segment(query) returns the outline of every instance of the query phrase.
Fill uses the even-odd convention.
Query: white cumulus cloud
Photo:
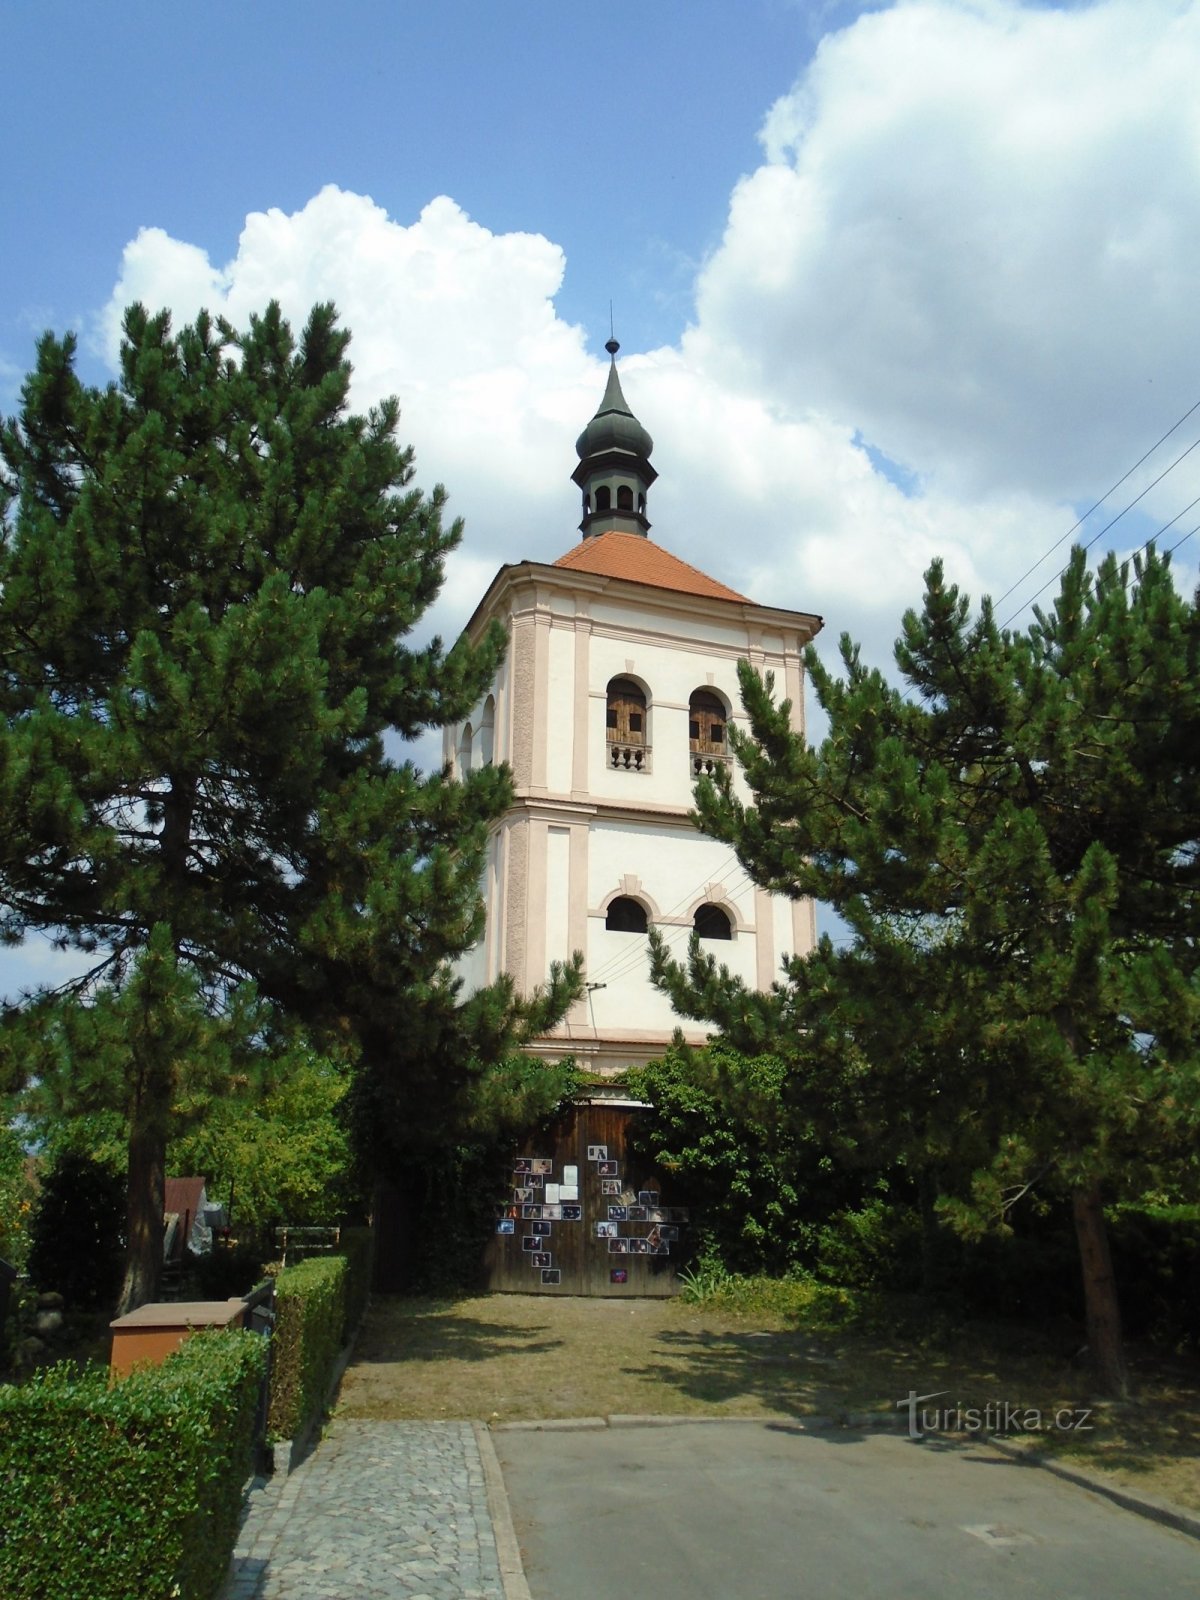
[[[621,356],[625,394],[656,440],[651,536],[747,594],[825,615],[831,641],[846,627],[884,660],[903,608],[919,599],[921,573],[936,553],[973,595],[1003,592],[1200,392],[1191,284],[1200,241],[1200,112],[1190,86],[1200,79],[1200,9],[1166,0],[1115,0],[1069,11],[1028,8],[1003,0],[905,0],[826,36],[793,90],[764,114],[761,164],[731,194],[726,231],[697,278],[694,320],[678,347]],[[241,323],[273,296],[298,323],[315,300],[334,299],[352,332],[357,406],[396,392],[423,485],[444,480],[468,533],[431,623],[452,636],[502,561],[557,558],[578,536],[573,441],[602,394],[605,362],[589,355],[582,330],[558,317],[554,300],[569,266],[559,245],[537,232],[494,233],[445,195],[433,198],[415,221],[393,218],[368,197],[327,186],[294,214],[272,209],[248,216],[232,259],[216,267],[202,249],[147,226],[127,248],[102,328],[114,355],[121,307],[135,297],[190,317],[203,304]],[[1145,503],[1165,519],[1200,487],[1180,469]],[[1124,491],[1130,496],[1171,458],[1165,453]]]
[[[1124,466],[1197,396],[1194,285],[1200,242],[1200,9],[1171,0],[1121,0],[1070,10],[1039,9],[999,0],[915,0],[867,15],[823,40],[807,72],[768,113],[761,132],[765,163],[738,183],[724,238],[702,272],[689,348],[704,367],[792,412],[812,406],[849,421],[886,454],[951,492],[973,497],[1012,490],[1085,498],[1117,462]]]

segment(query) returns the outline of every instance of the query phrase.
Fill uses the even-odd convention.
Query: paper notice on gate
[[[561,1185],[556,1183],[546,1183],[544,1191],[546,1204],[556,1204],[560,1202],[561,1197]]]
[[[577,1185],[579,1181],[578,1170],[578,1165],[564,1165],[562,1182],[564,1186],[573,1185]]]
[[[579,1191],[577,1183],[564,1183],[559,1186],[559,1193],[562,1201],[577,1201],[579,1197]]]

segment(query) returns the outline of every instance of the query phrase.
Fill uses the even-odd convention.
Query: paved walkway
[[[470,1423],[333,1421],[316,1451],[286,1480],[272,1480],[253,1491],[222,1600],[485,1600],[503,1600],[505,1595],[479,1443]]]

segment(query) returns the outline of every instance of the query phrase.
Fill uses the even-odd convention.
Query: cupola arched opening
[[[595,497],[596,501],[596,511],[605,512],[611,510],[611,491],[608,485],[597,486]]]
[[[633,489],[627,485],[620,485],[617,490],[617,510],[633,511]]]
[[[606,930],[633,933],[645,934],[648,930],[648,920],[646,908],[638,901],[629,896],[617,896],[608,904],[605,921]]]
[[[701,939],[731,940],[733,931],[729,916],[721,907],[710,902],[706,902],[698,907],[694,913],[693,924],[695,931]]]
[[[467,722],[463,728],[458,748],[458,763],[460,774],[465,775],[472,770],[473,740],[473,733],[471,723]]]

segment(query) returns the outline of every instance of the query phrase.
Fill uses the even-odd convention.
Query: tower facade
[[[815,939],[813,906],[769,895],[750,881],[730,848],[698,832],[688,818],[696,778],[719,764],[733,766],[733,782],[749,798],[728,746],[728,727],[744,724],[735,670],[739,658],[776,675],[799,730],[803,716],[803,649],[822,626],[819,616],[756,604],[650,540],[646,498],[657,475],[649,461],[653,443],[624,400],[611,341],[612,362],[602,405],[577,442],[578,465],[571,476],[583,495],[582,539],[552,564],[521,561],[501,567],[466,627],[474,638],[499,618],[510,643],[494,682],[466,721],[445,731],[444,755],[460,773],[486,761],[507,761],[513,772],[516,798],[493,832],[483,888],[487,917],[484,936],[457,969],[469,990],[507,971],[524,992],[547,979],[550,962],[584,952],[588,990],[563,1023],[538,1046],[549,1057],[571,1053],[592,1070],[615,1071],[660,1056],[681,1021],[648,979],[647,929],[653,924],[681,956],[693,930],[718,959],[754,987],[768,987],[785,953],[806,953]],[[701,1043],[705,1035],[684,1022],[684,1036]]]

